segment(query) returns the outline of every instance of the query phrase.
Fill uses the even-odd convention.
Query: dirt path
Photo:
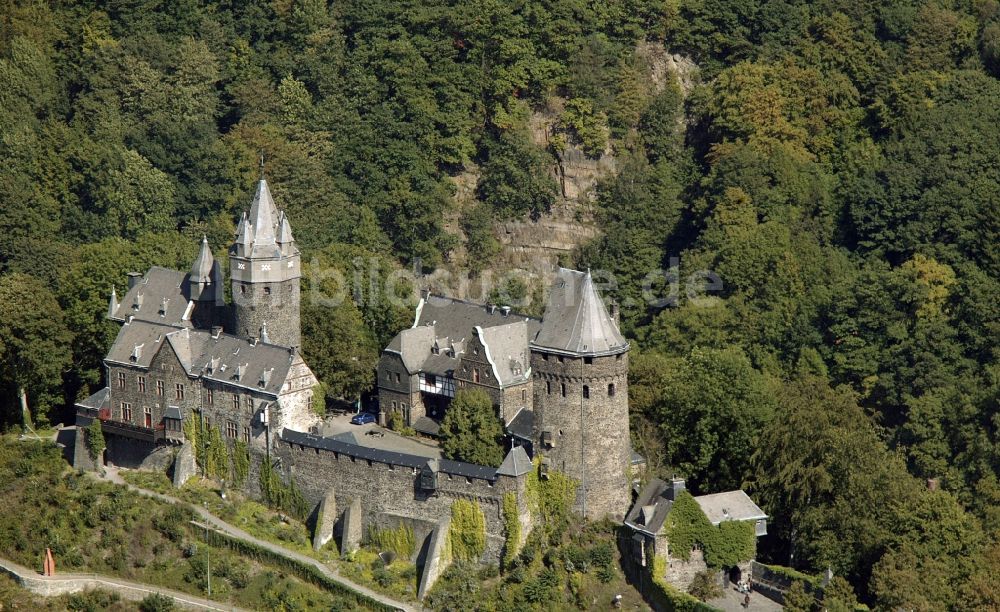
[[[363,594],[371,599],[406,612],[422,610],[422,608],[392,599],[371,589],[342,576],[334,569],[313,558],[271,542],[260,539],[210,513],[207,509],[193,504],[189,504],[202,519],[212,526],[234,537],[254,543],[277,554],[315,567],[329,578]],[[143,495],[173,504],[187,504],[180,499],[135,486],[124,481],[116,468],[107,467],[103,477],[110,482],[123,485]]]
[[[90,589],[105,589],[116,593],[125,600],[140,601],[150,594],[157,593],[172,598],[178,606],[189,609],[220,611],[239,611],[243,609],[223,603],[209,600],[171,589],[98,574],[86,573],[66,573],[53,576],[43,576],[32,570],[0,557],[0,571],[10,576],[27,590],[35,594],[47,597],[75,593]]]

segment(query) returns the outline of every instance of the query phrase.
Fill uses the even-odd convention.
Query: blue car
[[[356,415],[351,419],[351,423],[357,425],[362,425],[375,422],[376,418],[374,414],[368,412],[364,412]]]

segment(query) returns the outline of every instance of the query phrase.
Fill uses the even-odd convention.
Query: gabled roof
[[[508,434],[521,439],[530,441],[534,433],[534,414],[532,410],[525,408],[521,408],[514,416],[509,423],[506,424],[506,430]]]
[[[178,331],[178,327],[134,319],[122,326],[105,359],[108,362],[147,368],[168,334]]]
[[[621,334],[616,323],[612,320],[593,282],[591,273],[559,268],[549,296],[540,332],[534,338],[532,346],[544,351],[574,355],[598,356],[620,353],[628,349],[628,343]]]
[[[87,398],[76,403],[76,406],[98,410],[109,407],[110,393],[110,387],[105,387]]]
[[[148,368],[155,355],[167,344],[174,353],[189,376],[200,377],[278,396],[293,364],[301,361],[301,357],[284,347],[246,339],[227,334],[212,335],[208,330],[169,326],[140,320],[134,320],[123,325],[106,358],[108,362]]]
[[[697,496],[695,500],[713,525],[717,525],[726,520],[754,520],[767,518],[766,514],[751,499],[743,490],[733,490],[720,493]]]
[[[176,326],[185,326],[190,323],[184,319],[188,306],[188,297],[187,274],[154,265],[138,283],[124,294],[113,314],[109,305],[109,319],[120,321],[124,321],[130,316],[138,319]],[[160,313],[165,304],[166,308]]]
[[[456,368],[473,335],[477,335],[485,347],[498,381],[502,386],[526,381],[530,373],[530,357],[528,342],[540,327],[540,320],[505,309],[437,296],[428,296],[420,301],[413,326],[397,334],[386,347],[386,351],[400,354],[409,373],[422,372],[447,375]]]

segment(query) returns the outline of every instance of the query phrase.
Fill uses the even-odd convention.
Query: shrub
[[[86,442],[90,458],[96,462],[106,447],[105,439],[103,433],[101,421],[95,418],[87,428],[86,433]]]
[[[142,612],[168,612],[175,609],[175,603],[172,598],[158,593],[153,593],[144,598],[139,604],[139,610]]]
[[[724,592],[716,579],[715,573],[709,570],[704,570],[695,575],[687,592],[703,601],[707,601],[721,596]]]

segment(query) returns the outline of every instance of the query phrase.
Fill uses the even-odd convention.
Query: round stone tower
[[[575,509],[590,519],[625,516],[631,502],[630,473],[631,449],[628,406],[628,344],[609,315],[589,273],[559,269],[538,334],[531,344],[531,364],[534,381],[535,448],[547,468],[565,473],[579,482]]]
[[[233,334],[249,338],[259,338],[264,327],[271,343],[289,347],[300,347],[300,255],[293,239],[289,222],[283,211],[278,214],[265,179],[260,179],[248,216],[244,214],[240,222],[234,244],[230,247],[230,269],[233,304]]]

